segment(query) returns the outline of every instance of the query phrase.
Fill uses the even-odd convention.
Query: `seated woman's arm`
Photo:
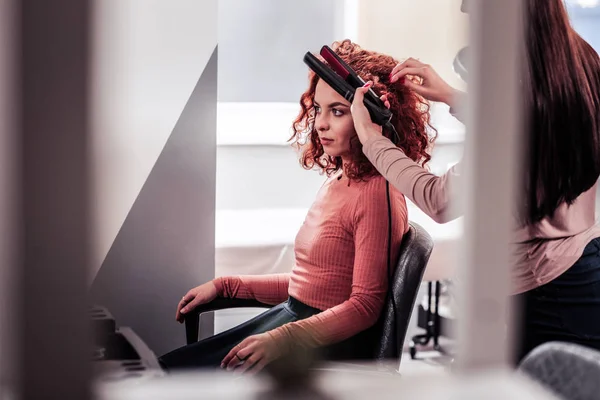
[[[283,349],[289,344],[296,343],[309,347],[318,347],[340,342],[357,334],[375,324],[381,314],[388,290],[387,244],[388,238],[388,208],[385,193],[376,193],[365,191],[357,203],[357,208],[355,212],[354,229],[355,257],[354,262],[351,294],[349,299],[338,305],[306,319],[290,323],[268,332]],[[396,260],[402,238],[407,229],[407,217],[406,204],[401,195],[391,193],[393,216],[392,250],[394,254],[392,260]]]
[[[288,297],[288,290],[290,274],[257,275],[222,277],[214,279],[213,282],[217,290],[217,296],[225,298],[250,299],[258,300],[263,303],[275,305],[284,302]]]

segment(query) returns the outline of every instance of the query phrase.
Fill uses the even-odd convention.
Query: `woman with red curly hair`
[[[321,170],[327,177],[295,239],[295,264],[290,274],[221,277],[190,290],[178,304],[176,319],[182,323],[183,316],[200,304],[207,303],[218,297],[256,300],[276,306],[242,325],[197,343],[180,348],[161,357],[161,364],[168,369],[191,367],[218,367],[256,372],[297,346],[321,349],[330,358],[363,358],[372,355],[368,337],[379,318],[388,292],[388,207],[385,180],[363,154],[350,111],[351,104],[311,72],[308,90],[301,96],[301,110],[293,125],[294,133],[291,140],[300,153],[300,162],[304,168]],[[401,85],[389,85],[389,74],[398,62],[391,57],[362,49],[349,41],[332,45],[337,54],[363,77],[374,82],[373,88],[378,95],[383,95],[394,116],[392,120],[399,134],[399,145],[410,158],[421,165],[429,160],[428,107],[421,97]],[[390,194],[392,216],[391,255],[394,266],[403,236],[409,228],[405,196],[392,188]]]

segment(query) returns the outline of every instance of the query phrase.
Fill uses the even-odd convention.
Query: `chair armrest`
[[[186,339],[187,344],[191,344],[197,342],[200,328],[200,314],[213,311],[235,308],[272,308],[273,306],[256,300],[248,299],[217,298],[209,303],[199,305],[194,309],[186,314],[184,318],[185,319]]]

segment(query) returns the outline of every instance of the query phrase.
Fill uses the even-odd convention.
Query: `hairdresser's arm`
[[[338,305],[306,319],[286,324],[274,330],[268,332],[279,346],[285,348],[293,343],[312,348],[324,346],[342,341],[355,335],[375,324],[383,308],[388,288],[387,253],[388,230],[387,199],[384,192],[383,185],[367,191],[361,195],[356,204],[354,223],[354,235],[355,253],[351,293],[349,299]],[[392,237],[392,249],[398,249],[407,227],[407,216],[406,203],[395,201],[396,197],[392,195],[395,222]]]
[[[284,302],[288,297],[288,289],[290,276],[289,272],[284,274],[256,275],[222,277],[214,279],[213,282],[217,290],[217,296],[225,298],[250,299],[254,299],[266,304],[270,304],[275,305]]]
[[[448,172],[441,176],[434,175],[412,160],[399,148],[381,134],[381,127],[370,122],[366,108],[359,106],[362,89],[358,89],[354,99],[358,104],[353,103],[352,108],[353,118],[356,114],[355,120],[362,121],[363,117],[359,116],[363,108],[368,118],[367,122],[355,123],[355,128],[363,144],[363,152],[379,172],[398,190],[407,197],[418,207],[435,221],[439,223],[449,222],[463,214],[458,205],[450,203],[458,197],[458,190],[460,186],[462,161],[455,165]]]
[[[442,176],[435,176],[406,156],[402,150],[394,145],[389,139],[379,135],[368,140],[363,147],[363,151],[367,157],[376,168],[389,182],[436,222],[445,223],[459,217],[461,213],[460,209],[451,208],[451,201],[457,197],[457,190],[461,177],[460,173],[461,162],[454,166]]]
[[[456,199],[461,177],[461,161],[445,174],[439,177],[430,173],[411,159],[399,148],[381,134],[381,127],[373,123],[363,103],[363,98],[367,88],[358,88],[351,108],[357,134],[363,145],[363,152],[380,173],[395,187],[435,221],[439,223],[445,223],[459,217],[462,213],[459,207],[451,207],[452,200]],[[449,105],[451,112],[457,119],[464,121],[461,111],[462,98],[464,94],[452,88],[436,74],[434,70],[414,60],[410,59],[405,62],[396,66],[391,74],[391,82],[399,81],[429,100],[436,101],[442,101]],[[422,78],[422,84],[417,84],[410,80],[405,79],[405,75],[417,75]]]

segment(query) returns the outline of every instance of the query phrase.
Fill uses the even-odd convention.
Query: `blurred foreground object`
[[[550,342],[536,348],[522,361],[519,370],[563,398],[570,400],[591,400],[600,398],[600,352],[593,349],[570,343]]]
[[[468,376],[449,376],[445,377],[424,375],[403,379],[397,375],[383,373],[338,369],[324,370],[314,377],[314,398],[303,394],[307,390],[291,392],[278,397],[284,399],[318,398],[325,399],[412,399],[427,400],[431,399],[492,400],[508,399],[515,400],[529,399],[544,400],[558,399],[540,386],[523,377],[506,370],[494,370],[484,374],[473,373]],[[176,375],[145,382],[141,385],[130,382],[105,383],[97,386],[97,399],[102,400],[213,399],[255,399],[274,398],[269,382],[262,377],[252,377],[222,372],[207,372]]]

